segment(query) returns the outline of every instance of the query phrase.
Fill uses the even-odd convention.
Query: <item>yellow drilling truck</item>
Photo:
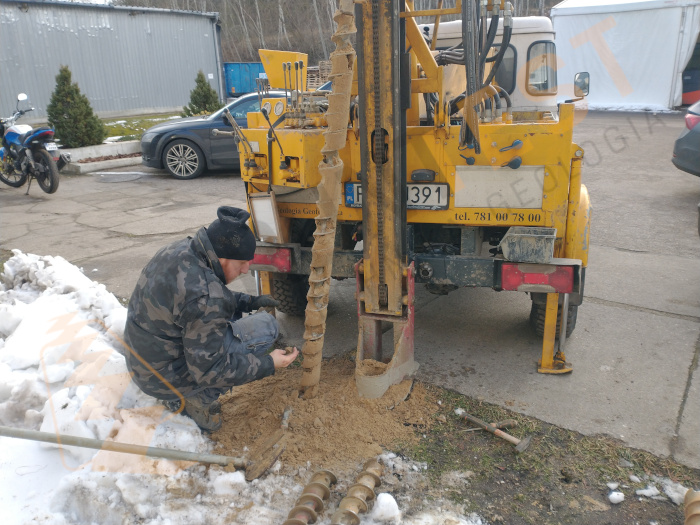
[[[584,151],[573,142],[574,102],[552,104],[557,91],[556,54],[552,31],[536,32],[525,53],[513,53],[514,18],[512,4],[503,0],[456,0],[456,7],[414,11],[411,1],[384,0],[339,1],[331,91],[308,92],[305,88],[306,55],[279,51],[260,51],[271,89],[285,90],[284,98],[267,98],[265,88],[260,91],[261,112],[248,114],[248,129],[235,130],[254,228],[260,240],[253,265],[262,293],[272,293],[287,314],[307,314],[305,339],[311,343],[322,337],[326,316],[308,318],[325,307],[330,278],[357,278],[358,326],[357,380],[361,395],[376,397],[418,368],[413,359],[414,286],[421,284],[434,294],[446,294],[460,287],[484,287],[531,294],[530,323],[543,340],[540,373],[564,373],[572,370],[563,353],[565,338],[573,331],[583,293],[588,256],[590,201],[580,176]],[[440,47],[440,17],[460,15],[457,44]],[[393,355],[382,353],[382,321],[394,327]],[[339,165],[340,179],[324,189],[324,168]],[[585,96],[589,80],[586,72],[575,78],[576,96]],[[305,370],[321,360],[317,349],[305,354]],[[356,61],[348,42],[356,24]],[[326,251],[314,256],[314,243],[325,241]],[[332,202],[333,214],[319,209],[323,200]],[[430,17],[430,28],[418,25],[417,17]],[[512,104],[513,99],[529,101],[522,110]],[[340,132],[329,129],[330,120],[341,123]],[[353,76],[340,72],[347,67]]]

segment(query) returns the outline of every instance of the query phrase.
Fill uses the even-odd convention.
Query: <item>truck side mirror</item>
[[[575,75],[574,82],[574,93],[575,97],[580,98],[587,96],[589,93],[590,73],[586,72],[580,72]]]

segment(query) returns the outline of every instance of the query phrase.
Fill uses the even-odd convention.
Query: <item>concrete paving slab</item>
[[[698,338],[695,347],[695,359],[691,366],[690,377],[685,397],[685,403],[681,407],[682,415],[677,428],[677,439],[672,448],[673,456],[680,462],[689,465],[700,466],[700,446],[698,442],[700,434],[700,377],[698,374],[698,357],[700,354],[700,338]]]
[[[668,254],[644,253],[595,245],[591,245],[589,263],[590,269],[586,276],[585,295],[603,300],[634,305],[639,307],[685,315],[700,317],[700,260],[696,258],[681,257]]]
[[[543,375],[536,372],[536,361],[541,353],[541,342],[519,324],[516,308],[508,300],[505,293],[491,298],[492,306],[483,303],[483,294],[470,294],[469,301],[455,293],[443,298],[439,307],[423,310],[417,319],[416,358],[421,364],[418,377],[567,428],[574,428],[585,434],[607,434],[625,441],[631,446],[648,450],[660,455],[670,455],[678,416],[678,409],[685,395],[689,363],[693,361],[694,345],[700,331],[700,323],[667,316],[659,323],[660,314],[646,313],[617,306],[583,303],[576,330],[567,343],[566,354],[574,369],[573,373],[560,376]],[[695,449],[700,449],[700,433],[690,438]],[[490,315],[492,307],[503,311],[500,316]]]
[[[178,235],[170,239],[164,238],[153,239],[148,242],[134,242],[131,246],[123,247],[110,253],[105,253],[94,255],[81,259],[78,264],[83,267],[85,274],[92,279],[104,284],[110,292],[121,298],[129,298],[135,286],[142,269],[150,260],[157,251],[169,242],[179,239],[182,236]]]

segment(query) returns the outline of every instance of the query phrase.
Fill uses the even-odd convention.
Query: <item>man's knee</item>
[[[271,315],[265,312],[260,312],[235,321],[230,320],[225,339],[225,347],[227,351],[241,353],[260,353],[270,348],[279,337],[279,326],[277,320]]]

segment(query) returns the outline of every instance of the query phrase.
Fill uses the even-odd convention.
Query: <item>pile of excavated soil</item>
[[[233,456],[248,455],[245,447],[253,449],[280,428],[282,416],[286,407],[291,407],[285,450],[280,457],[283,471],[291,471],[300,467],[321,468],[337,471],[351,470],[364,461],[399,443],[410,443],[417,439],[416,430],[431,427],[435,413],[439,410],[435,396],[420,383],[408,380],[392,387],[380,399],[370,400],[360,398],[355,385],[355,362],[342,357],[323,362],[318,397],[306,400],[298,394],[302,369],[281,369],[273,376],[235,388],[221,399],[224,421],[222,428],[211,437],[218,442],[216,453]]]

